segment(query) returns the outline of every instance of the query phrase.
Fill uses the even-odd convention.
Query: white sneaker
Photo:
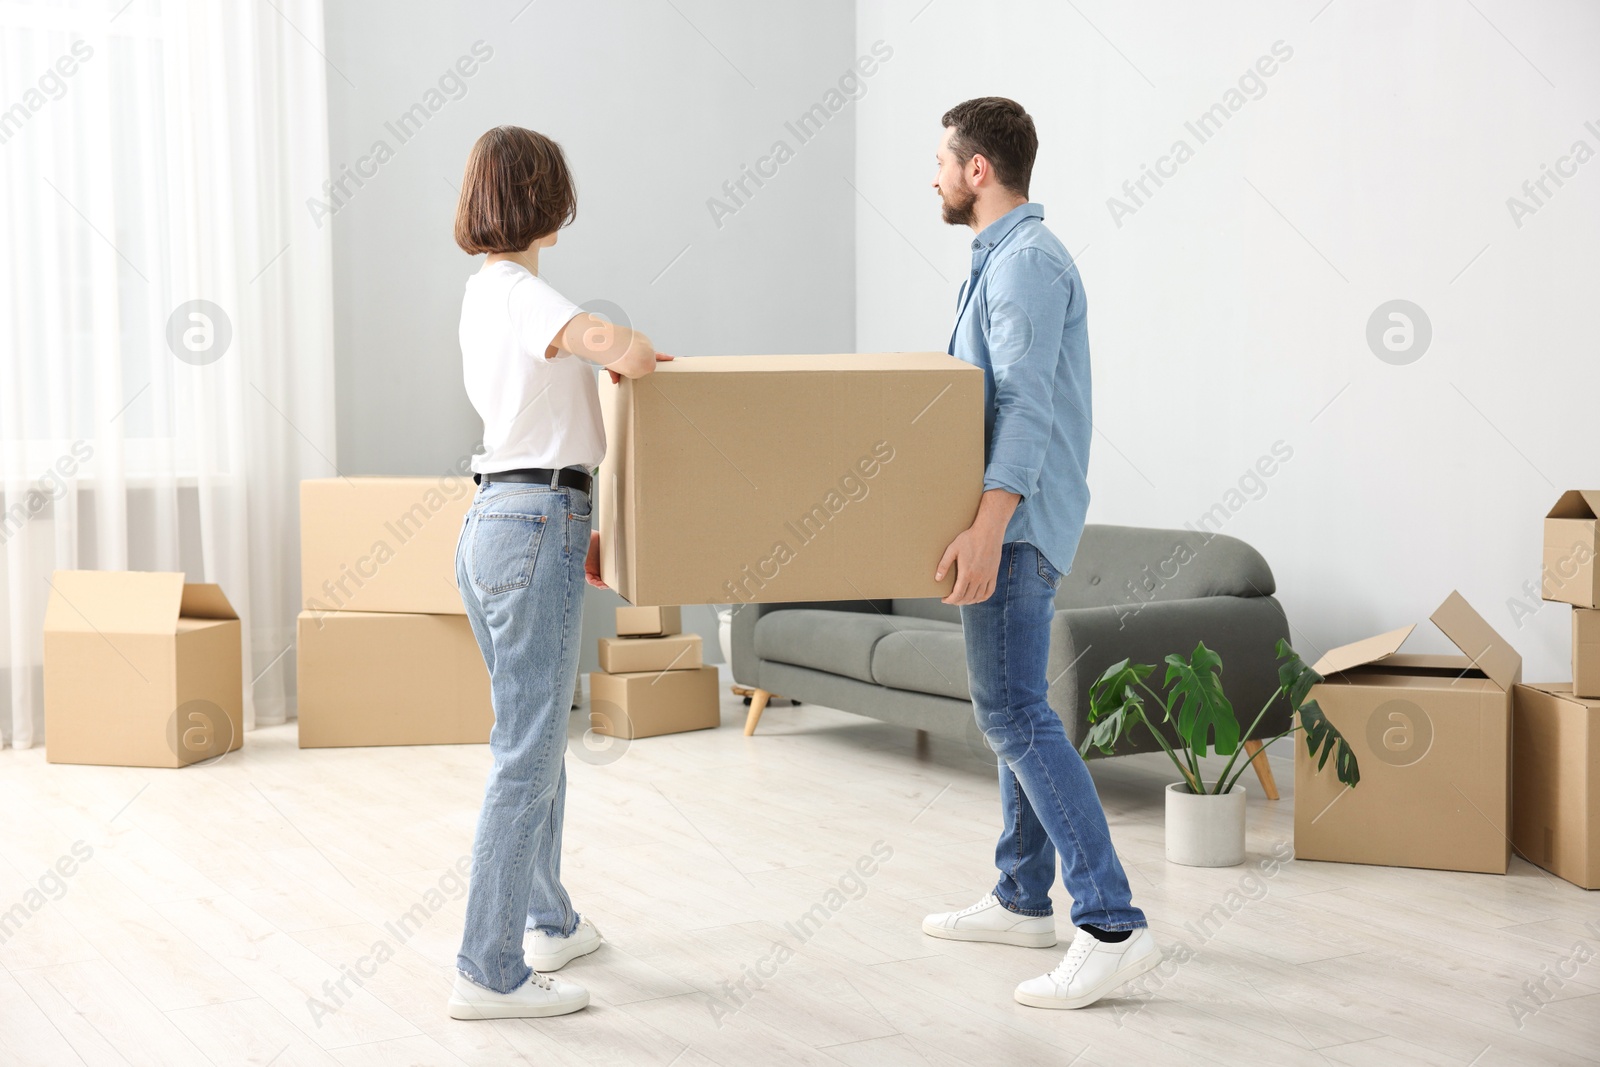
[[[1021,915],[1006,908],[992,892],[977,903],[960,911],[927,915],[923,921],[922,930],[927,935],[952,940],[1006,944],[1024,947],[1049,948],[1058,942],[1053,916],[1034,917]]]
[[[449,1014],[452,1019],[467,1020],[550,1017],[572,1013],[586,1007],[590,1001],[589,992],[578,984],[549,975],[534,972],[523,985],[509,993],[499,993],[480,986],[458,973],[449,1001]]]
[[[1087,931],[1079,929],[1061,964],[1049,974],[1019,984],[1014,993],[1015,1000],[1024,1005],[1043,1008],[1074,1009],[1090,1005],[1126,982],[1155,968],[1162,961],[1162,955],[1147,927],[1139,928],[1126,940],[1119,943],[1101,942]]]
[[[601,945],[603,938],[597,928],[586,918],[581,917],[573,933],[564,938],[538,931],[530,931],[525,944],[525,952],[528,965],[537,972],[555,972],[577,957],[594,952]]]

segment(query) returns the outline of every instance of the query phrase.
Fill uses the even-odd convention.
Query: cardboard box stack
[[[240,621],[218,585],[186,583],[182,573],[111,571],[55,571],[44,622],[44,688],[46,755],[48,762],[150,767],[181,767],[218,758],[241,746],[243,734],[243,684]]]
[[[1521,856],[1582,888],[1600,889],[1600,565],[1595,561],[1600,544],[1600,490],[1576,490],[1565,493],[1546,517],[1543,549],[1542,594],[1544,600],[1572,604],[1572,684],[1520,684],[1515,691],[1512,843]]]
[[[590,673],[590,713],[593,732],[628,739],[717,727],[720,723],[716,667],[702,664],[702,642],[699,635],[681,633],[681,611],[679,607],[618,607],[617,612],[617,638],[599,639],[599,671]]]
[[[475,487],[468,478],[332,478],[301,482],[302,609],[298,621],[299,747],[486,743],[494,722],[488,674],[455,585],[455,545]]]
[[[971,524],[981,495],[984,460],[984,377],[980,370],[942,353],[693,357],[674,360],[647,377],[600,384],[608,445],[597,488],[602,575],[607,584],[632,604],[756,603],[946,596],[955,578],[934,582],[933,569],[952,538]]]
[[[1347,790],[1328,765],[1319,772],[1302,741],[1295,744],[1295,851],[1297,858],[1505,874],[1510,859],[1512,691],[1520,683],[1521,658],[1458,593],[1452,593],[1430,619],[1463,655],[1416,655],[1398,651],[1415,627],[1409,626],[1330,651],[1314,667],[1326,679],[1309,694],[1353,748],[1361,774],[1359,784]]]

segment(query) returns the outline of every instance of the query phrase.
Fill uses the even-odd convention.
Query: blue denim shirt
[[[1060,241],[1044,226],[1042,205],[1026,202],[984,228],[972,242],[972,269],[958,299],[958,313],[949,348],[950,354],[985,371],[985,490],[1003,489],[1023,497],[1009,524],[1004,540],[1031,542],[1060,573],[1069,572],[1084,526],[1089,500],[1087,474],[1092,426],[1090,358],[1086,322],[1086,299],[1076,265]]]

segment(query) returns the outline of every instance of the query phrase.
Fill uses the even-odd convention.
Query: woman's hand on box
[[[657,352],[655,355],[655,362],[660,362],[671,361],[674,357],[664,353]],[[613,384],[619,383],[622,377],[618,372],[608,369],[608,373]],[[652,366],[651,370],[655,369]]]

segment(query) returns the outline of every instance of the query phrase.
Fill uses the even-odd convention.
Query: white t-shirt
[[[605,440],[598,398],[595,366],[570,353],[546,360],[546,352],[569,321],[583,311],[517,262],[497,261],[467,279],[459,328],[467,396],[484,422],[483,453],[473,457],[472,470],[487,473],[523,468],[597,467],[605,454]]]

